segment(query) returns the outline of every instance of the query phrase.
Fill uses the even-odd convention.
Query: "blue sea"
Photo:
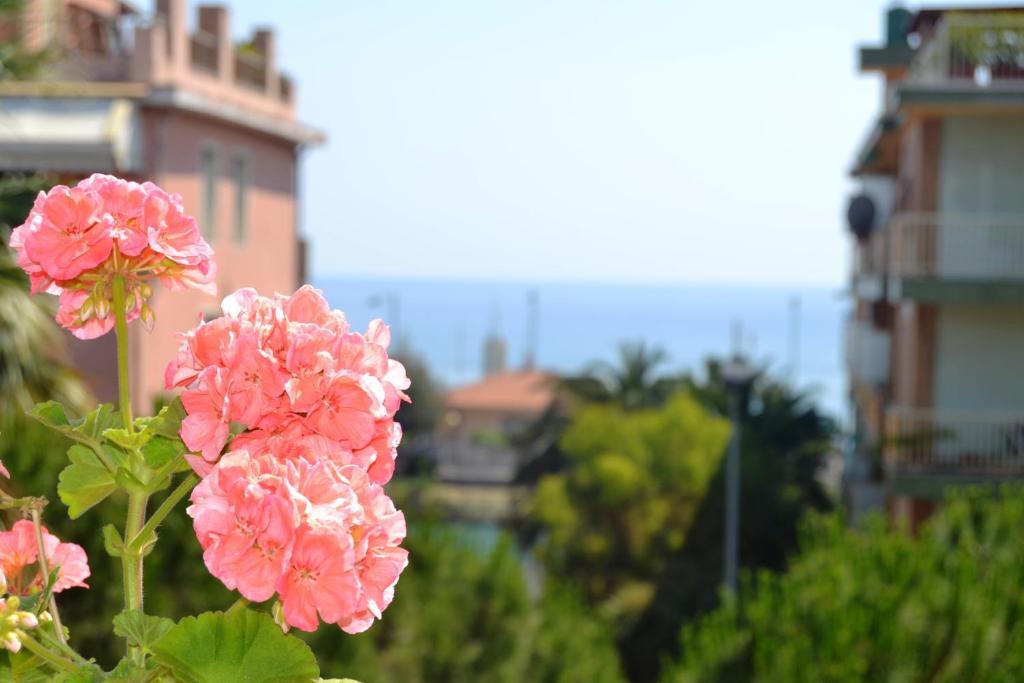
[[[842,322],[850,304],[837,289],[819,287],[530,283],[479,281],[346,279],[322,278],[315,281],[335,307],[344,310],[357,330],[377,316],[392,324],[394,334],[427,362],[433,374],[449,387],[476,380],[481,374],[484,341],[490,333],[499,333],[507,342],[509,367],[521,366],[529,345],[529,297],[536,294],[536,366],[560,372],[578,372],[595,360],[615,361],[619,343],[639,340],[665,348],[670,357],[666,370],[702,371],[707,356],[728,354],[738,342],[744,352],[774,373],[785,376],[812,396],[826,412],[846,422],[846,382],[842,360]]]

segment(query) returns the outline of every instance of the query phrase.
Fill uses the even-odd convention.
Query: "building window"
[[[236,243],[244,244],[247,238],[247,210],[248,178],[248,161],[245,153],[238,153],[233,160],[233,174],[235,186],[234,226],[234,235]]]
[[[206,145],[201,149],[200,158],[200,170],[202,186],[202,201],[201,228],[203,236],[209,241],[213,241],[215,229],[217,177],[218,173],[217,164],[217,149],[212,145]]]

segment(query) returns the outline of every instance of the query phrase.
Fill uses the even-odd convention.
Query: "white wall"
[[[934,405],[936,409],[973,411],[1024,412],[1024,310],[1007,307],[972,307],[946,306],[938,309],[936,325],[936,349],[934,375]]]
[[[954,117],[943,118],[941,143],[938,208],[943,213],[1024,213],[1024,194],[1021,190],[1024,179],[1024,117]]]
[[[947,277],[1001,277],[1018,278],[1024,261],[1024,117],[948,117],[943,120],[940,162],[938,208],[941,214],[962,218],[943,221],[939,226],[938,272]]]

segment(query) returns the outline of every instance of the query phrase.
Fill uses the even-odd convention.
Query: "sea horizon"
[[[323,290],[333,307],[343,309],[356,330],[378,317],[392,325],[395,338],[426,362],[433,376],[450,388],[481,378],[484,340],[493,332],[506,340],[508,368],[523,367],[530,344],[528,299],[534,291],[537,299],[536,367],[562,373],[578,373],[594,361],[615,361],[619,344],[639,340],[665,349],[669,357],[662,371],[702,373],[706,358],[728,356],[735,344],[735,324],[742,325],[742,351],[775,376],[785,378],[815,399],[820,408],[838,419],[846,418],[846,380],[842,362],[842,325],[849,305],[840,286],[786,284],[586,282],[460,278],[394,278],[346,276],[313,277],[313,284]]]

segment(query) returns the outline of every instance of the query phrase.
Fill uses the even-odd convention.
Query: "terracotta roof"
[[[550,405],[554,398],[553,375],[539,371],[524,371],[502,372],[485,378],[479,382],[452,390],[446,397],[446,404],[448,408],[460,410],[498,411],[518,413],[540,413]]]

